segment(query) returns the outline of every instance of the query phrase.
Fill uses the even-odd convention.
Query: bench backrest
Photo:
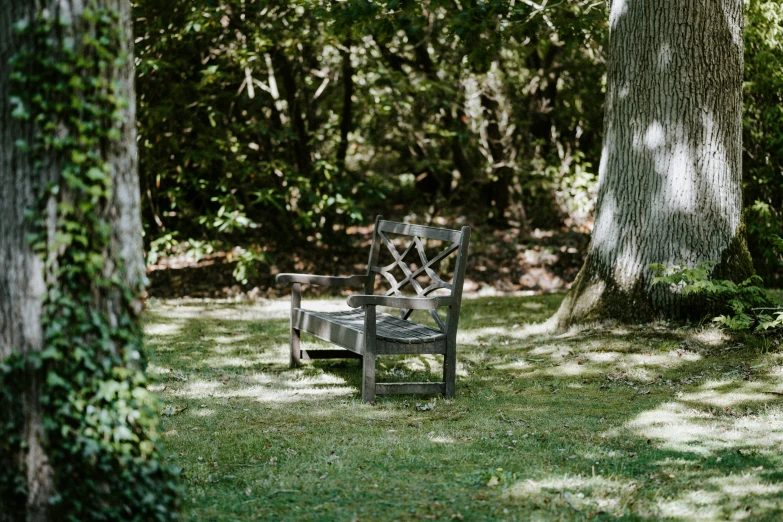
[[[453,300],[445,322],[434,309],[430,312],[443,333],[456,333],[456,327],[459,315],[467,258],[467,254],[471,229],[466,225],[460,230],[452,230],[383,220],[382,216],[378,216],[376,220],[368,265],[365,294],[373,294],[377,273],[385,278],[390,287],[384,295],[402,295],[401,289],[411,287],[418,297],[425,297],[438,290],[444,290],[441,294],[450,295]],[[451,281],[444,281],[438,274],[439,264],[452,256],[456,256]],[[425,246],[428,240],[440,240],[442,250],[436,255],[428,258]],[[388,235],[409,236],[410,241],[401,253]],[[379,264],[381,250],[386,250],[391,254],[392,262],[383,266]],[[411,310],[402,310],[401,317],[406,320],[411,315]],[[428,284],[421,284],[421,279],[428,280]],[[400,278],[395,277],[395,271]]]

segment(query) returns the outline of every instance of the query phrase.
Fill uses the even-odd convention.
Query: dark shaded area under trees
[[[186,283],[198,281],[207,296],[237,280],[247,288],[266,285],[274,271],[300,266],[335,272],[366,260],[343,257],[364,240],[361,225],[370,225],[376,213],[420,222],[469,223],[477,229],[473,273],[477,281],[513,289],[550,290],[558,285],[521,279],[532,269],[542,266],[550,283],[553,275],[562,279],[561,287],[575,278],[590,232],[602,134],[607,18],[605,4],[570,0],[548,7],[512,1],[289,2],[242,0],[152,2],[144,0],[135,4],[140,169],[148,261],[176,255],[189,260],[190,271],[152,271],[153,295],[195,294]],[[746,2],[744,143],[745,217],[757,271],[772,285],[780,284],[781,266],[775,238],[781,231],[781,156],[783,36],[778,2]],[[192,260],[212,265],[208,283]],[[554,255],[553,270],[529,258]]]

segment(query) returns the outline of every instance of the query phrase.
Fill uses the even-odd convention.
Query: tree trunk
[[[342,58],[343,100],[342,110],[340,124],[340,141],[337,149],[336,158],[336,164],[341,169],[345,169],[345,160],[347,155],[348,145],[348,135],[353,127],[353,105],[352,100],[354,89],[353,76],[354,72],[351,60],[351,50],[352,42],[351,38],[347,38],[343,43],[345,50],[341,50]]]
[[[294,143],[295,159],[298,170],[304,176],[313,176],[312,155],[309,142],[310,138],[305,120],[302,114],[302,109],[294,70],[283,49],[276,46],[272,51],[272,62],[275,69],[275,73],[280,75],[285,97],[288,105],[288,111],[295,137]]]
[[[60,289],[62,273],[57,270],[67,262],[69,247],[33,249],[28,237],[44,230],[49,244],[62,226],[59,204],[80,202],[75,190],[63,180],[64,153],[54,147],[32,148],[37,139],[34,117],[25,122],[14,114],[14,91],[9,60],[33,44],[33,31],[21,32],[19,22],[35,28],[45,10],[50,18],[65,23],[60,30],[51,32],[56,49],[62,49],[66,41],[81,41],[82,35],[94,30],[94,23],[87,23],[82,15],[85,3],[66,0],[7,0],[0,11],[0,113],[0,278],[0,360],[10,360],[12,354],[27,357],[48,348],[42,321],[46,313],[43,306],[53,289]],[[88,4],[97,9],[117,14],[114,24],[125,37],[118,42],[117,55],[128,55],[122,65],[110,62],[101,70],[105,80],[119,84],[117,94],[128,102],[121,111],[121,121],[113,124],[116,139],[103,141],[95,153],[110,167],[110,195],[99,203],[97,211],[111,228],[102,250],[102,278],[119,278],[119,286],[130,291],[131,299],[122,298],[118,289],[108,290],[87,284],[82,294],[91,296],[93,309],[105,314],[109,323],[120,321],[120,316],[136,318],[141,309],[140,293],[145,276],[143,263],[139,191],[136,160],[135,106],[130,5],[123,0],[99,0]],[[47,385],[46,374],[28,364],[15,382],[3,382],[0,374],[0,393],[10,394],[9,386],[16,386],[22,421],[17,455],[0,455],[0,462],[14,461],[26,487],[26,505],[17,505],[19,499],[0,494],[0,520],[52,520],[60,517],[50,506],[50,498],[58,492],[44,423],[44,410],[40,398]],[[57,126],[58,137],[76,136],[64,120]],[[125,347],[115,344],[111,349],[118,353]],[[0,454],[10,447],[0,443]],[[10,413],[0,410],[0,418]],[[59,192],[46,187],[59,186]],[[29,67],[22,73],[32,73]]]
[[[717,274],[737,281],[753,273],[741,225],[741,95],[743,72],[743,0],[615,0],[610,3],[610,34],[604,143],[599,173],[599,187],[595,226],[586,261],[556,317],[559,327],[582,321],[607,318],[636,322],[659,316],[675,317],[688,310],[678,292],[651,285],[651,263],[694,265],[707,260],[718,261]]]
[[[489,200],[489,206],[493,208],[490,222],[497,226],[503,227],[508,226],[508,220],[505,214],[512,208],[511,195],[514,171],[508,156],[500,126],[499,103],[486,92],[479,95],[486,122],[486,135],[491,165],[494,175],[488,184]],[[520,201],[515,204],[511,217],[515,220],[525,224],[526,218],[523,203]]]

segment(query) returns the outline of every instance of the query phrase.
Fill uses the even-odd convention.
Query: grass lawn
[[[554,336],[535,325],[552,315],[562,297],[552,296],[489,298],[464,300],[459,335],[457,397],[379,396],[375,406],[360,403],[360,368],[357,360],[317,361],[295,370],[288,369],[288,301],[241,303],[153,300],[145,316],[152,386],[163,399],[163,438],[171,459],[183,469],[185,520],[391,521],[396,520],[783,520],[783,353],[778,345],[766,343],[743,344],[712,328],[623,327],[597,326]],[[379,358],[378,380],[437,380],[441,362],[434,355]],[[306,300],[305,307],[343,307],[344,299]],[[304,347],[323,343],[303,334]]]

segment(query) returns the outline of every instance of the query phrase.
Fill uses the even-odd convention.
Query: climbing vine
[[[47,288],[42,310],[44,350],[34,355],[14,355],[0,364],[0,498],[21,500],[7,505],[25,506],[26,482],[16,456],[22,448],[21,383],[37,378],[41,384],[40,401],[43,409],[44,447],[53,471],[55,496],[49,500],[56,520],[170,520],[178,517],[176,469],[163,462],[158,442],[155,398],[147,391],[142,366],[142,334],[135,309],[139,288],[128,288],[112,250],[112,164],[104,158],[121,139],[120,126],[126,105],[113,72],[122,68],[127,57],[120,53],[123,30],[116,12],[91,5],[75,20],[66,21],[47,14],[16,24],[17,37],[25,45],[11,61],[12,115],[35,129],[32,141],[17,141],[16,146],[33,158],[38,204],[26,214],[33,231],[28,238],[33,249],[43,260]]]

